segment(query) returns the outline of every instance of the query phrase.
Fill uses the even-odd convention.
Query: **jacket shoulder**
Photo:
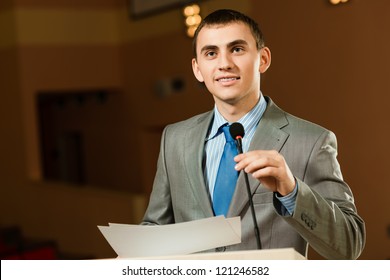
[[[301,131],[305,133],[319,134],[323,134],[325,132],[332,132],[324,127],[320,125],[315,123],[299,117],[285,111],[279,107],[269,98],[267,98],[270,114],[273,118],[278,119],[284,119],[278,123],[281,123],[281,128],[285,131],[295,131],[293,132]]]
[[[207,111],[209,112],[202,113],[194,116],[185,120],[170,124],[165,127],[165,130],[173,131],[185,131],[190,128],[194,128],[193,127],[206,121],[210,122],[213,115],[213,111]]]

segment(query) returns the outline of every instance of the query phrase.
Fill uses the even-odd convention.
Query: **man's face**
[[[267,60],[263,61],[263,53],[265,49],[267,55],[269,51],[266,47],[259,51],[256,46],[256,42],[248,26],[240,22],[235,22],[227,25],[206,26],[199,32],[197,40],[197,59],[193,59],[192,64],[194,74],[199,81],[204,83],[213,96],[217,106],[227,104],[235,106],[244,103],[250,103],[254,106],[259,98],[260,84],[260,73],[265,72],[269,65],[261,66],[262,62],[267,64]]]

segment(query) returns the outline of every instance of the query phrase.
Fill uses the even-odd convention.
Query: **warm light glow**
[[[183,10],[183,12],[184,16],[188,17],[189,16],[196,15],[194,14],[199,14],[200,10],[200,7],[196,4],[192,4],[194,5],[186,6]]]
[[[183,14],[185,17],[185,24],[187,28],[187,34],[189,37],[193,37],[196,29],[200,23],[202,19],[200,15],[199,16],[200,11],[200,7],[196,4],[195,4],[184,7]]]
[[[187,34],[190,38],[194,37],[195,32],[197,28],[197,26],[190,26],[192,27],[188,27],[187,30]]]
[[[200,24],[202,19],[200,15],[199,14],[195,14],[197,15],[194,15],[195,24],[198,25]]]
[[[195,15],[187,17],[185,21],[187,26],[199,25],[201,21],[201,17],[198,15]]]
[[[183,15],[186,17],[193,15],[193,10],[192,6],[186,6],[183,10]]]
[[[338,5],[336,4],[344,3],[348,2],[348,0],[329,0],[331,4]]]
[[[185,22],[187,26],[191,26],[195,24],[195,21],[194,16],[188,16],[185,21]]]

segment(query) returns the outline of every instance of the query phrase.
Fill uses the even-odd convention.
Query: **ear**
[[[196,78],[199,82],[204,82],[204,80],[199,68],[198,64],[195,57],[194,59],[193,57],[192,62],[192,66],[193,72]]]
[[[260,63],[259,72],[262,73],[266,72],[269,67],[271,64],[271,53],[269,48],[267,47],[263,47],[260,51]]]

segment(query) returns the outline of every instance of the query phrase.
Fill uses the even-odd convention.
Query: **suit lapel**
[[[186,134],[185,141],[185,152],[184,157],[188,180],[194,196],[199,203],[200,207],[204,213],[206,217],[214,216],[209,195],[207,191],[204,179],[203,168],[202,166],[203,162],[204,147],[208,129],[214,113],[211,111],[199,117],[194,126],[189,128]]]
[[[259,123],[250,145],[249,150],[273,150],[280,151],[289,135],[280,129],[288,124],[285,113],[274,104],[270,98],[266,98],[268,104],[265,112]],[[249,202],[246,188],[244,174],[241,172],[238,179],[236,190],[233,196],[231,205],[230,206],[228,216],[238,216],[244,207]],[[269,190],[261,186],[260,182],[249,174],[248,177],[252,196],[258,187],[263,188],[265,193]]]

